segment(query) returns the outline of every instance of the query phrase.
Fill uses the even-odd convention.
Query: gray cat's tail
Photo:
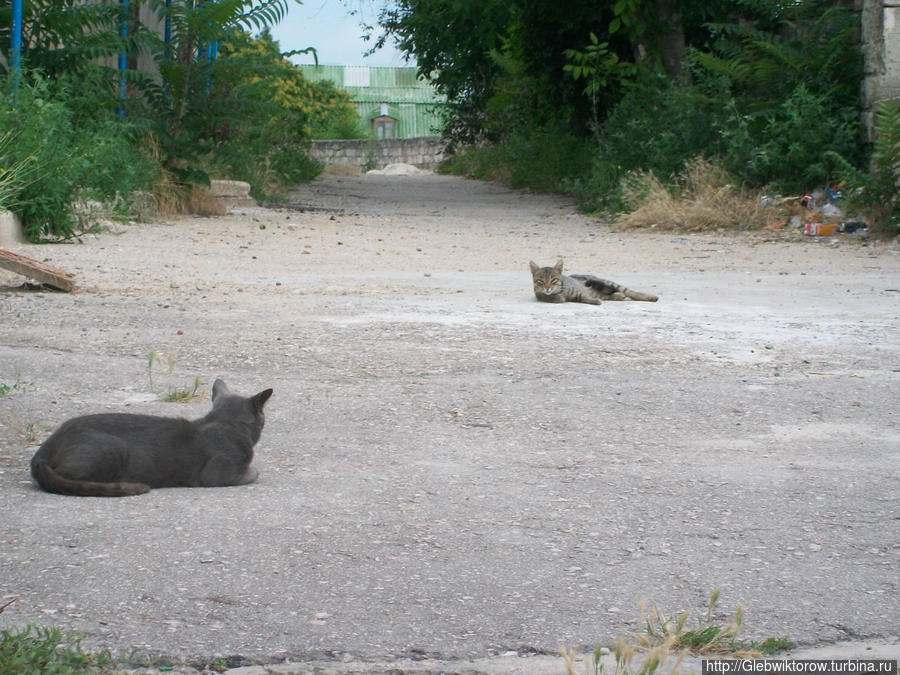
[[[141,483],[84,481],[69,479],[59,475],[48,463],[42,460],[32,461],[31,472],[33,477],[40,487],[49,492],[66,495],[79,496],[112,497],[132,496],[146,493],[150,491],[150,486]]]

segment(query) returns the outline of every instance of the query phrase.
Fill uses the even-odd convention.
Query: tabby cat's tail
[[[605,295],[611,295],[619,293],[632,300],[640,301],[655,302],[659,299],[657,296],[632,290],[620,284],[603,279],[590,275],[572,275],[582,280],[586,286],[593,288]]]
[[[112,497],[132,496],[146,493],[150,491],[150,486],[141,483],[84,481],[69,479],[59,475],[47,462],[39,460],[32,462],[31,471],[33,477],[40,487],[49,492],[66,495],[79,496]]]
[[[626,288],[623,292],[624,292],[626,296],[632,300],[652,302],[656,302],[658,300],[658,296],[653,295],[631,290]]]

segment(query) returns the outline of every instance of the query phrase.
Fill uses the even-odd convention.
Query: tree
[[[652,159],[661,133],[669,150],[717,156],[741,178],[758,184],[777,183],[787,186],[825,181],[827,173],[822,154],[827,148],[858,159],[861,145],[857,117],[862,58],[855,38],[859,21],[853,11],[830,0],[577,0],[564,3],[551,0],[398,0],[394,8],[383,12],[381,42],[393,36],[401,48],[417,56],[422,74],[431,75],[457,110],[448,132],[454,140],[520,141],[550,130],[585,137],[611,122],[645,132],[643,157]],[[711,134],[677,126],[690,123],[691,115],[678,115],[666,120],[655,119],[654,108],[663,101],[673,110],[698,109]],[[671,156],[661,165],[678,167],[687,157]],[[624,128],[604,132],[605,138],[628,136]],[[623,104],[630,114],[613,114]]]
[[[250,182],[255,196],[262,196],[268,189],[309,179],[318,170],[305,154],[311,138],[321,136],[335,128],[359,132],[359,118],[348,94],[338,89],[330,82],[311,82],[281,53],[278,45],[266,30],[256,37],[243,30],[232,30],[219,43],[220,54],[211,73],[216,85],[209,98],[242,103],[231,107],[231,113],[214,121],[213,145],[208,163],[212,171]]]
[[[688,0],[577,0],[561,3],[555,0],[401,0],[380,14],[380,23],[384,31],[376,43],[376,47],[392,37],[401,49],[416,56],[421,74],[430,76],[456,109],[453,134],[465,138],[477,137],[483,130],[488,108],[497,93],[509,92],[511,79],[516,81],[517,106],[529,109],[532,119],[561,118],[587,133],[589,121],[615,104],[627,83],[641,71],[662,70],[672,75],[681,74],[688,42],[698,34],[698,24],[707,19],[709,8],[728,1],[720,0],[704,3]],[[593,97],[584,97],[584,85],[564,73],[573,52],[589,50],[593,38],[620,64],[633,64],[631,69],[620,68]]]

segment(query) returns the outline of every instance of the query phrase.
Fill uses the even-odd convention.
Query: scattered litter
[[[840,189],[843,184],[839,184],[813,190],[809,193],[784,197],[780,195],[764,195],[759,199],[763,205],[780,205],[781,217],[773,220],[768,227],[773,230],[789,229],[809,236],[824,237],[840,234],[853,234],[858,237],[866,238],[868,231],[867,224],[862,221],[841,221],[848,209],[843,203],[843,197]]]
[[[818,223],[807,223],[804,227],[803,234],[810,236],[830,236],[836,234],[838,225],[834,224],[824,223],[816,222]]]
[[[841,222],[838,227],[838,231],[842,233],[862,233],[867,231],[867,223],[859,221],[851,221],[849,222]]]

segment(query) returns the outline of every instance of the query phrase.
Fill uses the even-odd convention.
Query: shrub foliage
[[[0,106],[0,145],[0,206],[15,210],[33,240],[71,237],[90,225],[76,205],[89,199],[110,203],[124,212],[131,192],[169,189],[175,194],[190,195],[192,185],[207,185],[211,176],[249,181],[257,198],[315,175],[321,168],[305,154],[312,135],[328,135],[329,129],[354,130],[355,112],[346,94],[327,84],[307,82],[266,31],[286,14],[288,0],[219,0],[202,4],[186,0],[147,0],[159,19],[168,21],[169,40],[139,22],[138,3],[84,3],[77,0],[35,0],[24,4],[22,66],[17,73],[7,73],[10,96]],[[0,0],[0,45],[9,46],[9,0]],[[138,56],[157,64],[148,72],[136,70]],[[129,69],[121,73],[114,67],[120,53],[125,55]]]

